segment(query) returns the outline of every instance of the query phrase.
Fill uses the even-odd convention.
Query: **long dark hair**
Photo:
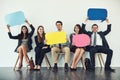
[[[20,39],[23,39],[24,38],[24,34],[22,30],[24,27],[25,27],[27,31],[25,35],[25,40],[28,36],[28,29],[24,24],[21,28]]]
[[[44,39],[45,41],[45,36],[44,27],[42,26],[38,26],[37,33],[38,41],[39,43],[43,41]],[[42,37],[40,36],[38,30],[40,27],[44,29],[43,30]]]
[[[79,33],[77,34],[81,34],[82,33],[82,29],[80,25],[78,24],[77,23],[74,27],[74,31],[75,33],[75,28],[78,27],[79,29]]]

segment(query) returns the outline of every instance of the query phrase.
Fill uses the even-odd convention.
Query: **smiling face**
[[[78,26],[75,26],[74,30],[76,34],[77,33],[78,34],[80,30]]]
[[[74,28],[74,32],[78,34],[79,34],[83,33],[81,31],[81,26],[78,24],[76,24]]]
[[[25,34],[28,32],[27,27],[22,27],[22,31],[24,35]]]
[[[42,42],[45,38],[45,36],[44,27],[40,25],[37,29],[37,32],[38,42]]]
[[[98,25],[94,24],[92,26],[92,30],[93,32],[97,32],[98,30]]]
[[[59,32],[60,31],[62,30],[62,22],[61,21],[57,21],[56,24],[56,26]]]
[[[38,33],[42,35],[44,31],[44,28],[43,27],[39,27],[37,31],[38,31]]]

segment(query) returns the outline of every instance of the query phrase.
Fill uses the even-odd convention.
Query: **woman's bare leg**
[[[23,55],[22,50],[19,46],[18,50],[19,54],[18,53],[19,59],[19,64],[18,69],[21,69],[23,60]]]
[[[29,60],[27,55],[27,51],[26,46],[22,45],[19,47],[21,47],[25,60],[28,65],[29,65]]]
[[[84,49],[82,48],[80,48],[80,52],[75,62],[75,66],[74,67],[76,68],[78,63],[82,57],[84,53]]]
[[[77,60],[80,50],[81,49],[77,48],[74,54],[72,62],[71,68],[74,68],[76,60]]]

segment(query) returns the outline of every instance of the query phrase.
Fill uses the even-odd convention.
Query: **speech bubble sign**
[[[18,12],[11,13],[6,15],[5,18],[6,23],[10,25],[10,26],[14,26],[24,24],[25,22],[25,17],[23,12],[21,11],[16,11]]]
[[[101,20],[102,23],[104,20],[106,20],[107,14],[107,10],[106,9],[96,8],[89,8],[87,14],[89,20]]]
[[[90,43],[90,37],[88,35],[84,34],[76,34],[78,35],[73,35],[73,36],[72,40],[74,45],[78,47],[84,47],[89,45]]]
[[[61,32],[54,32],[46,33],[45,37],[46,41],[46,44],[51,45],[55,44],[66,43],[66,33],[63,31],[59,31]]]

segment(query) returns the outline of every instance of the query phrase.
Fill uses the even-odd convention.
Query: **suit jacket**
[[[109,48],[108,42],[107,41],[105,37],[111,30],[111,24],[107,25],[107,30],[103,32],[102,31],[98,32],[98,33],[102,39],[103,46],[107,48]],[[83,24],[82,25],[82,29],[83,33],[88,34],[91,38],[91,36],[93,32],[89,31],[86,31],[85,26],[87,25]]]
[[[28,45],[27,43],[29,50],[30,50],[34,49],[32,47],[32,39],[31,38],[35,30],[35,29],[31,24],[30,27],[32,29],[30,33],[28,33]],[[12,39],[18,39],[18,44],[15,50],[15,52],[17,52],[17,48],[21,45],[22,41],[21,37],[20,39],[20,34],[16,35],[18,36],[14,36],[10,33],[12,32],[8,32],[9,38]]]

